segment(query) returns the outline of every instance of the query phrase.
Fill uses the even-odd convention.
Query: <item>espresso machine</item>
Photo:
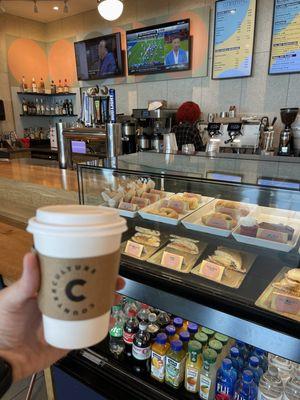
[[[137,128],[137,145],[139,151],[145,151],[150,150],[161,151],[163,144],[163,134],[171,132],[171,129],[174,124],[177,110],[171,109],[158,109],[149,111],[148,109],[134,109],[132,116],[136,120]]]
[[[293,131],[291,127],[291,126],[295,121],[300,108],[283,108],[280,110],[281,118],[282,122],[285,126],[280,135],[280,140],[279,144],[278,155],[283,156],[289,156],[294,155],[293,135]]]

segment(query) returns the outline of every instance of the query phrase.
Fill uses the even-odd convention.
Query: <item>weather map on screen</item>
[[[128,69],[128,74],[139,74],[156,73],[186,70],[190,68],[190,52],[189,45],[190,23],[189,19],[165,24],[129,31],[127,33],[127,47]]]

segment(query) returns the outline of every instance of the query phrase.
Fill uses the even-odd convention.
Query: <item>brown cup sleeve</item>
[[[42,313],[49,317],[61,320],[72,321],[77,321],[91,319],[103,315],[109,311],[113,303],[114,293],[116,281],[119,269],[120,257],[119,249],[117,252],[92,258],[74,259],[65,259],[49,257],[39,254],[39,258],[41,271],[41,285],[38,298],[39,307]]]

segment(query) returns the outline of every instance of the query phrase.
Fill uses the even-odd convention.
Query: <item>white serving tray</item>
[[[299,213],[292,211],[280,209],[271,208],[267,207],[257,207],[256,211],[251,215],[257,219],[258,223],[263,222],[278,223],[282,223],[291,226],[295,231],[292,240],[286,243],[282,243],[264,239],[242,235],[240,233],[240,227],[239,224],[233,232],[233,237],[239,242],[248,244],[260,247],[271,249],[284,252],[289,252],[297,245],[299,238],[300,232],[300,228]]]
[[[182,219],[194,213],[198,210],[214,200],[214,198],[210,197],[202,196],[202,200],[197,209],[189,211],[185,214],[179,214],[179,218],[178,219],[162,216],[149,213],[149,210],[154,209],[159,209],[161,204],[161,200],[157,202],[138,211],[138,212],[142,218],[153,221],[158,222],[160,222],[172,225],[178,225]]]
[[[189,216],[183,220],[182,219],[182,224],[188,229],[224,237],[228,237],[232,234],[232,230],[221,229],[219,228],[208,226],[202,223],[202,216],[215,212],[215,205],[219,199],[215,199],[203,207],[198,211],[192,215]],[[246,203],[240,203],[249,207],[250,211],[250,214],[252,214],[256,207],[255,205]]]

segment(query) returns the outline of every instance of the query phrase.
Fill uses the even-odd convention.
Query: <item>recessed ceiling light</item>
[[[58,6],[54,6],[53,9],[53,10],[58,11],[59,9],[59,7]]]

